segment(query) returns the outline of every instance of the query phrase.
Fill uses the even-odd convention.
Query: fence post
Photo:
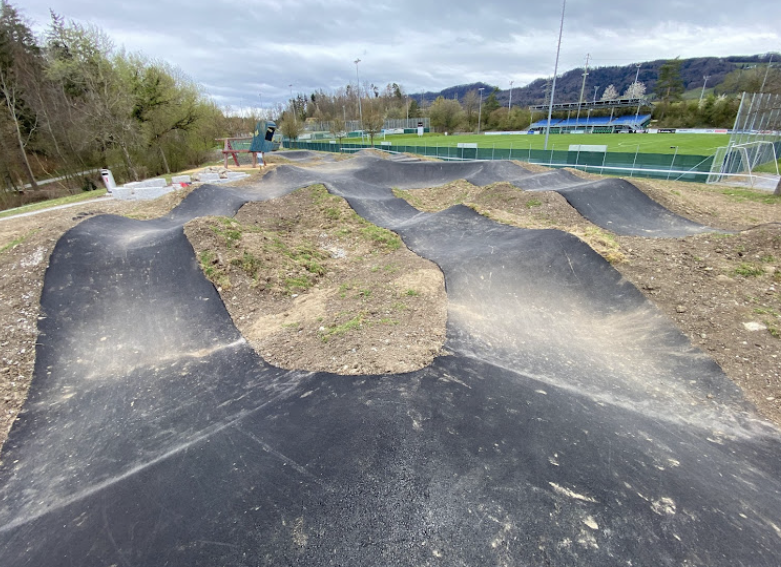
[[[630,177],[633,177],[633,175],[636,165],[637,158],[639,151],[639,145],[638,143],[636,150],[633,163],[631,172],[630,173]]]
[[[509,157],[508,159],[511,161],[512,159],[512,141],[510,144]]]
[[[492,155],[491,159],[492,161],[494,160],[495,150],[495,143],[493,143],[492,146]]]

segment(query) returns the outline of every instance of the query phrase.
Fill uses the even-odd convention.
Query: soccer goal
[[[777,148],[777,143],[765,141],[757,141],[738,145],[718,148],[714,157],[712,168],[707,183],[724,183],[754,186],[758,185],[765,176],[779,176]]]
[[[765,188],[775,188],[779,173],[777,160],[781,151],[781,95],[754,93],[744,93],[731,135],[729,145],[718,149],[715,153],[708,181],[710,183],[726,183]]]

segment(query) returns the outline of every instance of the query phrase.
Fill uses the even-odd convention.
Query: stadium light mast
[[[361,143],[364,144],[364,129],[362,115],[361,91],[359,74],[358,65],[361,61],[359,57],[354,62],[356,66],[356,71],[358,92],[358,96],[359,114],[361,130]]]
[[[766,68],[766,70],[761,87],[759,92],[763,94],[765,86],[768,76],[769,72],[773,62],[773,54],[771,54],[769,62]]]
[[[576,119],[576,127],[579,122],[579,118],[581,110],[581,106],[584,101],[584,96],[586,81],[588,74],[588,69],[590,54],[587,54],[586,60],[581,89],[578,106],[578,109]]]
[[[566,4],[566,0],[562,0],[562,9],[558,42],[555,64],[554,69],[554,74],[549,105],[548,120],[547,119],[544,147],[547,151],[549,137],[555,91],[556,82],[556,78],[559,60],[562,37]]]
[[[509,82],[510,86],[509,100],[508,107],[508,120],[509,118],[509,113],[511,109],[512,98],[512,94],[514,81],[510,80],[512,81]]]
[[[699,99],[699,103],[701,104],[707,84],[709,78],[708,74],[703,77],[704,81],[703,85]]]
[[[637,69],[633,92],[632,94],[638,99],[638,104],[636,112],[634,125],[637,126],[638,116],[639,118],[640,103],[638,93],[637,95],[638,88],[639,72],[642,64],[636,64]]]
[[[480,133],[481,125],[481,115],[482,99],[482,95],[484,88],[485,87],[478,88],[480,95],[479,111],[478,116],[478,129],[477,133],[479,134]]]

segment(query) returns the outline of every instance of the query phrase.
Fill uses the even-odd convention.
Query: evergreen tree
[[[678,58],[676,58],[668,61],[660,67],[658,78],[654,91],[657,96],[663,103],[667,103],[680,100],[684,92],[684,85],[681,76],[680,70],[682,61]]]

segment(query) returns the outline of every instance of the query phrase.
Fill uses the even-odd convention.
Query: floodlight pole
[[[509,100],[508,107],[508,120],[509,118],[509,113],[511,109],[512,98],[512,94],[514,81],[510,80],[512,81],[509,82],[510,86]]]
[[[484,88],[479,88],[480,98],[478,117],[478,129],[477,134],[479,134],[481,129],[481,115],[482,99],[482,95]]]
[[[358,57],[354,62],[356,66],[356,70],[358,93],[359,115],[360,119],[361,133],[361,143],[364,144],[364,129],[362,115],[361,91],[359,75],[358,65],[361,61]]]
[[[768,63],[761,87],[759,92],[763,94],[765,86],[767,80],[770,68],[772,65],[773,58],[773,54],[771,54],[769,63]]]
[[[703,88],[702,86],[701,94],[699,98],[700,105],[704,96],[704,92],[706,88],[709,77],[707,75],[703,77],[704,79]]]
[[[584,71],[583,76],[582,85],[579,99],[578,110],[576,118],[576,127],[579,122],[579,118],[581,110],[581,106],[584,98],[586,79],[588,75],[588,69],[590,54],[587,54],[586,62]]]
[[[554,74],[549,105],[548,120],[547,119],[544,147],[547,151],[550,131],[550,125],[552,117],[552,113],[555,91],[557,71],[558,67],[563,30],[565,10],[566,6],[566,0],[562,0],[562,9],[558,42],[555,64],[554,70]]]
[[[637,68],[636,77],[634,84],[634,90],[633,94],[638,100],[638,106],[636,112],[634,125],[637,126],[638,117],[639,117],[640,104],[639,100],[640,98],[637,94],[637,89],[639,77],[639,72],[642,64],[636,64]]]

